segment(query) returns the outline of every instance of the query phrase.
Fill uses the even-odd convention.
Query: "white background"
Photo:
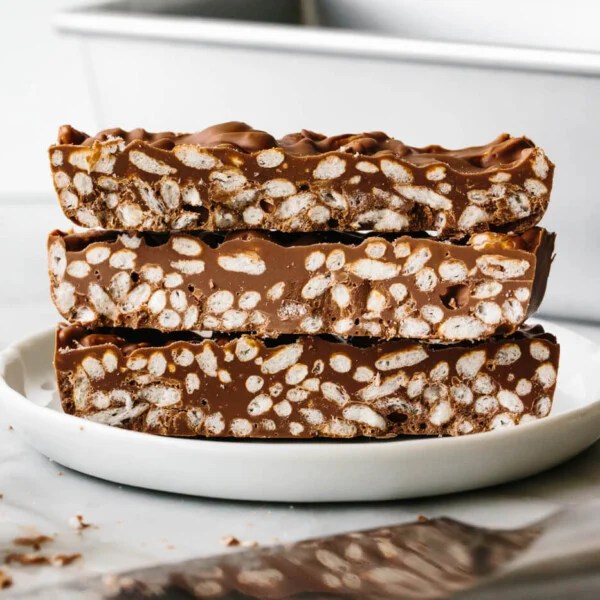
[[[3,141],[0,145],[0,196],[21,196],[28,193],[52,195],[51,183],[45,150],[56,138],[58,126],[64,123],[81,123],[93,129],[95,121],[82,61],[80,59],[80,45],[75,39],[62,37],[54,31],[51,24],[51,15],[63,7],[82,6],[85,2],[75,0],[1,0],[0,6],[0,121]]]

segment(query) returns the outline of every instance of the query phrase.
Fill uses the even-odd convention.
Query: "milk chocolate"
[[[490,529],[473,526],[446,518],[438,518],[368,530],[342,534],[255,550],[201,558],[135,570],[104,578],[100,587],[94,582],[77,580],[75,585],[88,591],[97,587],[104,590],[108,598],[123,600],[188,598],[230,600],[252,599],[287,600],[440,600],[467,591],[494,575],[528,548],[544,531],[538,524],[520,529]]]
[[[164,334],[154,330],[109,329],[87,330],[83,327],[62,325],[57,330],[55,363],[62,405],[65,412],[110,425],[162,435],[181,436],[270,438],[359,437],[389,438],[404,435],[459,435],[517,425],[549,415],[555,388],[559,356],[557,340],[538,326],[524,328],[507,338],[494,338],[479,344],[464,343],[449,346],[429,345],[409,340],[375,341],[364,337],[345,341],[333,337],[283,336],[275,340],[263,340],[247,335],[218,336],[209,340],[190,332]]]
[[[342,234],[285,234],[250,232],[227,234],[178,233],[174,234],[97,232],[78,234],[51,233],[49,240],[49,262],[52,297],[63,318],[90,327],[107,326],[159,329],[163,331],[203,329],[217,331],[251,332],[271,337],[287,333],[324,333],[344,336],[401,337],[443,342],[480,339],[513,332],[536,310],[544,295],[555,236],[538,227],[519,234],[480,233],[458,245],[425,237]]]
[[[49,148],[51,168],[60,204],[67,217],[80,226],[159,231],[200,229],[213,231],[258,228],[284,231],[363,230],[402,232],[435,231],[441,237],[453,237],[484,230],[520,231],[537,224],[547,207],[553,178],[553,165],[538,146],[525,137],[512,138],[506,133],[487,145],[450,151],[439,146],[411,147],[378,131],[329,137],[304,130],[277,140],[269,134],[232,121],[193,134],[149,133],[142,129],[130,131],[110,129],[91,137],[66,125],[60,129],[58,143]]]

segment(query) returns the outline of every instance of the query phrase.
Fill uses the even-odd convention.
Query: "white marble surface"
[[[219,541],[222,536],[232,534],[242,540],[256,541],[263,545],[336,532],[412,520],[420,513],[430,517],[444,515],[487,526],[510,527],[526,524],[569,505],[592,501],[600,496],[600,443],[564,465],[530,479],[479,491],[427,499],[372,504],[300,505],[231,502],[171,495],[124,487],[76,473],[50,462],[23,443],[0,414],[0,549],[5,552],[13,547],[10,542],[17,536],[44,534],[55,536],[55,541],[47,547],[48,552],[81,552],[84,558],[68,567],[13,567],[6,569],[14,579],[13,593],[33,588],[44,582],[183,559],[226,551]],[[0,347],[27,334],[56,322],[57,316],[48,299],[45,266],[45,236],[51,228],[67,226],[57,208],[47,200],[0,198],[0,264],[3,274],[3,285],[0,291]],[[600,325],[571,324],[575,330],[600,342]],[[79,513],[94,526],[80,532],[70,527],[69,520]]]

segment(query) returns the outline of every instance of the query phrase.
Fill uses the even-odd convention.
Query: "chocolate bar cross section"
[[[77,225],[122,230],[177,231],[199,229],[211,231],[255,228],[302,232],[329,230],[350,231],[362,230],[415,232],[434,231],[444,239],[484,230],[522,231],[536,224],[547,209],[553,176],[553,166],[542,150],[527,138],[502,135],[487,145],[451,151],[436,145],[419,148],[408,146],[382,132],[326,136],[305,130],[278,139],[238,121],[217,125],[193,134],[149,133],[144,130],[109,129],[91,137],[68,126],[60,128],[58,143],[48,149],[55,188],[64,214]]]
[[[540,327],[525,328],[507,338],[494,338],[479,344],[430,345],[411,340],[375,341],[364,337],[347,341],[321,336],[289,336],[267,341],[248,335],[217,336],[208,340],[195,333],[161,333],[154,330],[89,330],[75,326],[60,326],[57,331],[56,369],[64,411],[98,422],[161,435],[257,438],[365,437],[388,438],[403,435],[459,435],[523,423],[548,415],[556,384],[559,349],[555,338]]]
[[[288,333],[378,337],[384,339],[402,337],[447,343],[512,333],[537,309],[543,297],[554,245],[554,236],[537,227],[521,234],[477,233],[461,244],[444,242],[427,237],[338,234],[277,234],[273,232],[247,232],[228,235],[189,233],[156,234],[101,232],[68,235],[57,231],[50,235],[48,246],[52,298],[64,319],[91,327],[109,326],[158,329],[164,331],[193,330],[252,332],[270,337]]]

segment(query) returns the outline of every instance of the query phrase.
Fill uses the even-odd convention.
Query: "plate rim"
[[[230,438],[226,439],[183,438],[155,435],[143,432],[133,431],[88,420],[44,406],[38,405],[6,383],[4,373],[6,364],[19,354],[21,347],[38,344],[55,334],[55,326],[31,334],[11,344],[0,352],[0,403],[22,413],[25,417],[29,415],[60,423],[66,427],[80,427],[82,423],[94,433],[100,435],[136,439],[141,443],[149,443],[188,451],[194,448],[204,453],[208,451],[238,452],[240,443],[256,452],[271,452],[274,447],[283,450],[301,447],[303,453],[319,454],[324,448],[329,452],[348,454],[369,452],[371,456],[401,445],[405,448],[428,450],[432,447],[447,447],[450,443],[455,450],[460,446],[477,445],[483,436],[493,434],[495,440],[499,442],[501,436],[507,439],[523,435],[528,431],[584,418],[589,414],[600,410],[600,395],[589,403],[528,423],[525,427],[517,426],[459,436],[437,436],[395,439],[369,440],[364,441],[327,439],[297,440],[262,439],[250,440]],[[549,323],[553,327],[567,331],[596,349],[600,357],[600,345],[587,337],[562,325]],[[532,322],[541,323],[546,330],[547,320],[536,319]]]

